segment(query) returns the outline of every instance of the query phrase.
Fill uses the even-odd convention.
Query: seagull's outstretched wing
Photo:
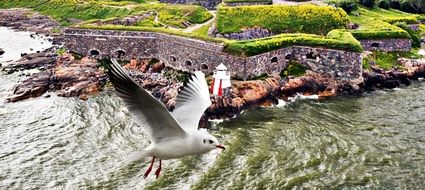
[[[192,78],[184,88],[178,95],[176,101],[176,107],[172,114],[174,117],[185,130],[197,130],[200,119],[205,110],[211,105],[210,95],[207,83],[205,79],[205,75],[200,71],[196,71]]]
[[[179,125],[166,108],[164,104],[157,100],[149,93],[141,87],[132,79],[128,75],[117,62],[115,59],[111,59],[112,63],[109,70],[109,76],[111,81],[119,95],[124,101],[128,109],[135,117],[137,121],[149,134],[153,142],[159,142],[163,139],[177,137],[182,137],[186,135],[186,133]]]

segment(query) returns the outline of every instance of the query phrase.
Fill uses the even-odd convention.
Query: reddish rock
[[[14,87],[13,91],[13,95],[12,95],[6,99],[6,101],[11,102],[16,102],[22,100],[27,99],[31,97],[36,97],[40,96],[46,92],[49,88],[50,82],[50,78],[52,74],[52,70],[47,70],[42,72],[33,75],[19,84]]]
[[[162,71],[165,67],[165,64],[162,62],[157,62],[159,63],[155,63],[152,67],[152,68],[151,72],[158,73]]]
[[[70,54],[65,53],[57,59],[57,61],[53,64],[56,67],[34,75],[17,85],[13,91],[13,95],[8,98],[8,101],[14,102],[32,97],[36,97],[40,96],[48,90],[58,91],[58,95],[67,97],[76,96],[86,97],[98,94],[101,89],[101,82],[106,76],[103,72],[96,67],[98,61],[88,58],[84,58],[80,60],[77,60]],[[35,56],[31,54],[27,56]]]

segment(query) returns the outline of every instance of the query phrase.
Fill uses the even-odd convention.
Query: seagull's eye
[[[213,140],[209,140],[209,143],[212,144],[215,142]]]
[[[203,143],[206,143],[206,141],[207,140],[203,139]]]

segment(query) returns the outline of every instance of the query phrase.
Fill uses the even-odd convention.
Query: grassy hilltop
[[[296,45],[329,48],[362,53],[363,49],[358,40],[373,39],[413,39],[413,47],[420,47],[420,36],[425,36],[425,15],[409,13],[391,8],[384,9],[377,6],[367,7],[360,4],[358,0],[329,0],[329,4],[337,4],[340,8],[336,8],[332,6],[320,6],[311,4],[295,5],[264,5],[231,7],[221,4],[218,8],[215,20],[211,21],[213,14],[201,6],[193,5],[177,5],[160,3],[156,0],[137,0],[131,1],[109,0],[37,0],[33,1],[19,0],[1,0],[0,8],[14,8],[18,7],[29,8],[52,17],[65,26],[77,26],[83,28],[117,30],[129,30],[161,32],[225,44],[225,51],[239,56],[251,56],[289,46]],[[240,32],[248,28],[259,26],[272,32],[277,35],[271,37],[241,41],[210,37],[207,31],[214,26],[220,34]],[[107,22],[119,18],[140,15],[152,12],[149,17],[132,25],[100,24],[94,23]],[[226,2],[250,2],[258,0],[226,0]],[[347,10],[343,3],[352,3],[351,9]],[[412,30],[410,25],[417,25],[420,30]],[[347,27],[354,24],[359,26],[355,29]]]
[[[90,0],[36,0],[32,1],[22,0],[2,0],[0,3],[0,8],[15,8],[17,7],[30,8],[43,14],[51,16],[65,26],[69,26],[78,22],[96,19],[106,19],[136,15],[148,12],[154,12],[158,14],[158,22],[174,27],[184,27],[183,22],[202,23],[213,17],[204,7],[192,5],[176,5],[164,4],[149,0],[122,1],[102,0],[98,1]],[[144,26],[145,23],[140,23],[140,26]]]

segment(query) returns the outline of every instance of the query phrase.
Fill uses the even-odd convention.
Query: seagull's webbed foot
[[[145,171],[144,178],[146,178],[148,176],[152,169],[155,159],[155,157],[153,157],[150,165],[146,172]]]
[[[159,165],[159,166],[155,173],[157,179],[159,177],[162,166],[162,161],[160,158]]]

